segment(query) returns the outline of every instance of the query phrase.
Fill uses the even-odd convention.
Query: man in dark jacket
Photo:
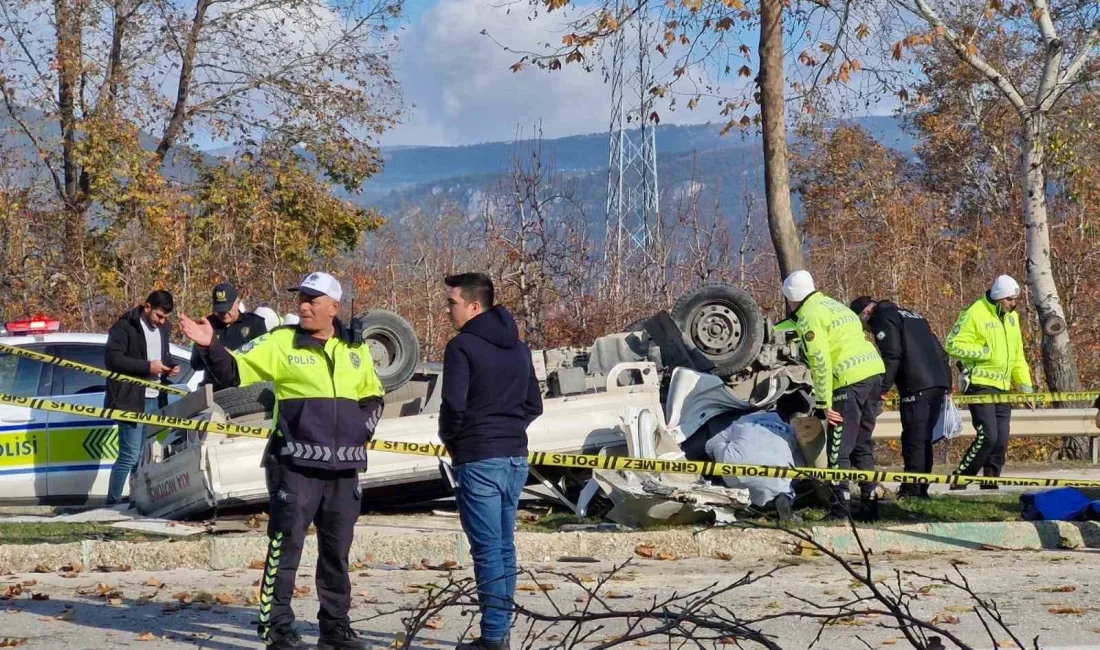
[[[886,368],[882,386],[884,394],[896,382],[901,399],[902,447],[905,472],[931,473],[933,465],[932,435],[951,385],[951,378],[948,356],[927,322],[919,313],[901,308],[887,300],[876,301],[863,295],[852,302],[851,309],[859,315],[867,330],[873,334]],[[902,484],[898,496],[928,498],[928,484]]]
[[[511,609],[514,599],[517,575],[514,530],[520,495],[528,474],[526,429],[542,412],[542,399],[529,348],[519,340],[517,326],[511,314],[501,306],[494,306],[494,287],[485,274],[469,273],[445,277],[448,311],[452,325],[459,332],[448,344],[445,351],[439,426],[439,436],[453,460],[457,486],[456,497],[462,525],[469,540],[481,610],[480,638],[472,643],[458,645],[458,650],[501,650],[509,647]]]
[[[212,313],[205,318],[213,328],[214,335],[228,351],[236,351],[250,341],[259,337],[268,331],[266,321],[255,313],[241,312],[241,305],[236,288],[231,283],[223,283],[215,286],[212,293]],[[197,348],[192,351],[191,364],[195,371],[206,370],[206,365],[200,350]],[[213,373],[206,372],[202,384],[212,384],[215,392],[229,387],[218,382]]]
[[[166,377],[176,377],[179,373],[179,366],[173,362],[169,354],[169,338],[171,330],[169,315],[173,309],[173,297],[168,291],[158,290],[151,293],[143,305],[136,306],[123,314],[109,330],[105,355],[105,366],[108,370],[143,379],[164,382]],[[123,490],[136,465],[142,446],[143,438],[141,425],[118,421],[118,457],[112,467],[108,486],[107,505],[113,505],[121,500]],[[107,380],[104,407],[136,412],[151,412],[163,407],[167,403],[165,394],[154,389],[112,380]]]

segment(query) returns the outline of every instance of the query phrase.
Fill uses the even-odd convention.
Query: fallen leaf
[[[651,645],[650,641],[649,641],[645,639],[639,639],[635,641],[635,645],[639,646],[640,647],[648,647]]]
[[[575,598],[574,602],[579,603],[584,603],[588,600],[587,596],[579,596]]]
[[[73,620],[74,614],[74,610],[68,609],[57,616],[55,620],[68,621]]]
[[[524,583],[517,586],[517,591],[532,592],[540,591],[544,592],[556,590],[556,585],[552,583],[542,583],[538,584],[528,583]]]
[[[676,560],[678,559],[675,553],[662,551],[657,553],[656,558],[657,560],[666,561]]]
[[[21,583],[23,587],[31,587],[37,585],[37,581],[35,580],[26,580]]]
[[[144,584],[155,588],[159,588],[164,586],[163,582],[154,577],[150,577]]]
[[[128,572],[132,570],[131,565],[101,565],[96,567],[95,571],[103,573]]]
[[[252,591],[249,595],[246,600],[246,605],[253,606],[260,604],[261,595],[259,586],[254,586]]]
[[[460,565],[456,561],[450,560],[445,560],[440,566],[445,569],[451,569],[456,568]]]
[[[605,597],[611,599],[628,599],[632,597],[630,595],[615,591],[609,591],[602,595]]]
[[[1053,593],[1068,593],[1076,591],[1076,586],[1068,585],[1057,587],[1039,589],[1038,591],[1042,592]]]
[[[156,636],[151,632],[145,632],[137,637],[137,641],[152,641],[156,639]]]
[[[1050,614],[1070,615],[1077,615],[1084,614],[1089,612],[1089,608],[1073,607],[1052,607],[1047,610]]]
[[[34,573],[44,574],[45,573],[53,573],[53,569],[51,569],[48,565],[42,564],[37,564],[32,571]]]
[[[656,550],[654,546],[650,544],[638,544],[635,549],[635,553],[640,556],[646,558],[652,558],[656,554]]]
[[[424,639],[420,641],[421,645],[430,647],[437,646],[438,642],[432,639]]]
[[[224,592],[216,595],[215,598],[215,602],[220,605],[232,605],[237,603],[238,601],[237,597],[230,593]]]
[[[41,593],[33,593],[31,597],[32,601],[48,601],[51,597],[47,594]]]
[[[181,591],[183,592],[178,592],[172,596],[173,599],[183,604],[190,604],[193,600],[191,592],[185,591]]]
[[[407,639],[407,635],[405,631],[400,631],[395,634],[393,639],[389,647],[394,648],[400,648],[404,646]]]
[[[732,560],[732,555],[728,553],[724,552],[717,552],[714,554],[714,558],[719,560],[728,561]]]
[[[24,644],[28,641],[26,638],[12,637],[0,637],[0,647],[16,647]]]
[[[890,638],[883,641],[883,645],[894,645],[898,642],[896,638]]]
[[[69,579],[78,577],[80,574],[76,572],[68,572],[70,573],[65,573],[61,574],[61,577],[64,578]]]
[[[998,648],[1014,648],[1019,647],[1011,640],[1003,640],[995,642]]]
[[[265,568],[265,564],[264,560],[260,559],[253,559],[248,563],[248,568],[256,570],[262,570]]]
[[[293,591],[293,597],[297,598],[307,596],[311,591],[311,587],[303,585],[304,586],[296,586]]]
[[[765,607],[768,609],[777,609],[781,608],[782,604],[781,602],[777,601],[770,601]]]
[[[437,630],[442,628],[444,623],[444,618],[437,616],[432,617],[425,621],[424,626],[428,629]]]
[[[718,643],[722,645],[740,645],[736,637],[723,637],[719,639]]]
[[[83,571],[85,566],[80,562],[70,562],[72,563],[63,566],[58,569],[59,572],[70,573],[79,573]]]
[[[121,598],[108,598],[108,603],[113,606],[120,606],[124,603],[123,602]]]
[[[194,632],[189,636],[202,640],[208,640],[212,638],[211,634],[203,632]]]

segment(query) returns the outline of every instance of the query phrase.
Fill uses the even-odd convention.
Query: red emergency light
[[[44,315],[40,314],[26,320],[14,321],[6,323],[5,328],[9,334],[24,334],[22,335],[55,332],[59,330],[61,324],[59,320],[49,318]]]

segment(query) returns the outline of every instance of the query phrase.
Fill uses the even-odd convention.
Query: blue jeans
[[[481,614],[481,638],[497,642],[508,637],[511,624],[511,613],[516,587],[517,568],[514,531],[520,495],[528,475],[528,465],[526,457],[506,457],[471,462],[455,466],[456,498],[461,522],[470,544]]]
[[[137,465],[143,445],[143,425],[133,423],[118,421],[118,456],[112,467],[109,479],[107,501],[109,505],[120,501],[125,486]],[[158,399],[146,397],[144,401],[144,413],[151,413],[158,410]]]

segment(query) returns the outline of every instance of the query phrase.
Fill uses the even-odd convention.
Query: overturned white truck
[[[667,422],[663,405],[674,369],[681,368],[720,377],[736,411],[769,409],[784,398],[795,405],[788,410],[810,412],[811,388],[794,342],[774,338],[773,329],[749,294],[728,284],[710,283],[684,294],[670,312],[663,311],[618,333],[598,338],[589,349],[565,348],[533,351],[533,361],[544,390],[544,414],[528,428],[530,451],[557,453],[627,453],[630,414],[649,412],[664,426]],[[181,430],[151,431],[130,486],[138,510],[145,516],[175,518],[201,517],[219,509],[261,504],[269,498],[266,474],[262,462],[266,441]],[[380,310],[369,312],[358,321],[387,391],[385,413],[375,437],[395,441],[436,443],[442,367],[418,363],[419,349],[411,327],[397,315]],[[434,458],[371,451],[368,469],[361,476],[365,509],[388,503],[426,501],[448,495],[451,487],[448,463]],[[268,385],[214,392],[201,390],[165,408],[173,415],[270,427],[273,397]],[[533,468],[529,488],[574,507],[591,497],[591,472],[577,469]],[[669,407],[677,426],[690,417],[690,431],[717,431],[732,407],[709,409],[714,400],[688,391]],[[688,457],[700,457],[709,435],[691,435],[681,446]]]

